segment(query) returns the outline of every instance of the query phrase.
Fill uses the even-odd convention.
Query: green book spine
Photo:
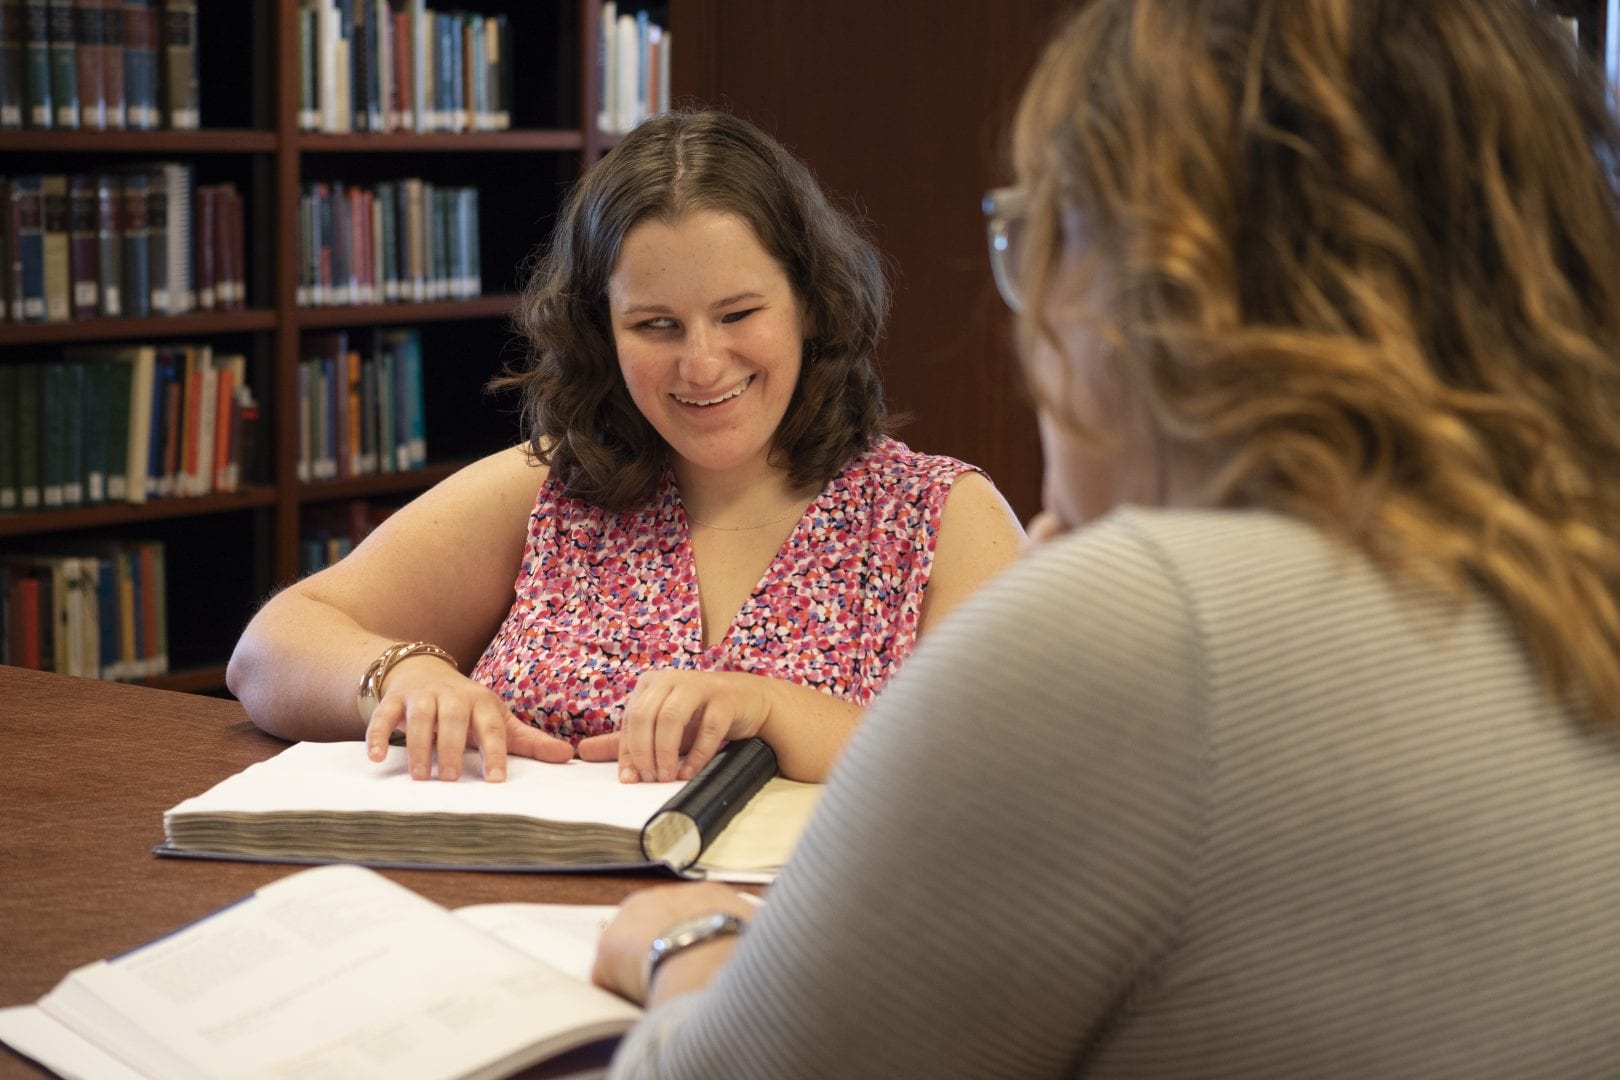
[[[133,367],[131,363],[114,360],[105,361],[98,365],[102,387],[103,414],[106,419],[106,499],[113,501],[124,501],[128,499],[129,437]]]
[[[19,396],[18,392],[20,367],[14,364],[0,364],[0,511],[13,511],[20,507],[17,443]]]
[[[80,441],[85,502],[94,504],[107,501],[108,441],[111,436],[112,411],[107,398],[107,364],[100,360],[75,362],[82,388],[78,398],[81,405]]]
[[[41,379],[40,470],[42,504],[48,508],[64,507],[64,481],[67,464],[66,439],[66,417],[67,371],[65,365],[59,362],[48,362],[43,365]]]
[[[38,509],[43,503],[41,466],[40,425],[43,364],[33,363],[18,366],[17,429],[19,506],[25,510]]]
[[[63,506],[81,505],[85,500],[86,465],[84,449],[85,407],[85,371],[83,363],[64,363],[50,365],[60,369],[60,420],[63,430],[60,438],[62,501]]]
[[[79,128],[79,108],[76,54],[78,42],[74,15],[73,0],[49,0],[49,48],[52,100],[54,107],[54,128]]]
[[[52,102],[49,25],[49,12],[47,0],[24,0],[23,12],[24,118],[28,128],[47,129],[54,127],[55,114]]]

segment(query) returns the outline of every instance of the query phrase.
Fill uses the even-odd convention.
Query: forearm
[[[254,617],[236,645],[227,669],[227,685],[243,704],[254,723],[267,732],[286,739],[334,740],[362,738],[366,729],[356,709],[356,689],[360,675],[396,638],[370,631],[338,609],[291,588],[275,597]]]
[[[790,779],[808,782],[824,782],[865,713],[863,707],[812,688],[778,679],[768,679],[769,711],[758,734],[775,752],[781,774]]]

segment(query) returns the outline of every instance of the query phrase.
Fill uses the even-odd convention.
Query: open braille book
[[[778,778],[774,753],[759,739],[730,743],[689,782],[623,784],[615,762],[550,764],[511,756],[505,783],[482,781],[475,752],[469,752],[461,778],[453,782],[411,780],[403,747],[393,746],[384,762],[369,761],[363,742],[299,743],[176,805],[164,814],[165,842],[155,849],[162,855],[298,862],[351,862],[374,866],[534,871],[659,869],[685,877],[747,882],[769,882],[786,860],[823,786]]]

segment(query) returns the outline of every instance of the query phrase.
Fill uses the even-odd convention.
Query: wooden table
[[[163,811],[281,749],[285,744],[257,730],[234,701],[49,674],[0,665],[0,1005],[31,1003],[75,967],[125,951],[221,907],[298,868],[285,865],[156,857],[151,849],[163,839]],[[387,876],[446,906],[505,901],[606,904],[653,880],[628,876],[387,870]],[[43,1075],[32,1063],[8,1051],[0,1054],[0,1078]]]

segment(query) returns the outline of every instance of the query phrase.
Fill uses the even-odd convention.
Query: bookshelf
[[[198,185],[232,182],[244,198],[246,301],[240,310],[58,322],[0,322],[0,366],[50,363],[75,346],[190,342],[247,357],[247,382],[260,406],[260,468],[234,492],[0,512],[0,557],[137,540],[159,540],[165,548],[169,672],[146,681],[175,689],[222,692],[224,665],[241,626],[267,593],[299,575],[305,529],[350,499],[397,506],[470,460],[515,441],[520,432],[513,402],[490,399],[484,385],[515,352],[508,325],[524,261],[548,230],[567,185],[616,140],[596,130],[599,0],[480,0],[454,6],[506,18],[514,54],[510,128],[500,131],[337,134],[300,130],[300,0],[199,3],[196,48],[201,120],[200,130],[0,130],[0,175],[89,173],[159,160],[190,163]],[[300,201],[307,184],[328,179],[365,187],[405,177],[477,188],[480,295],[472,298],[312,307],[299,305]],[[341,330],[358,338],[394,328],[413,328],[420,336],[427,455],[423,468],[322,480],[300,479],[299,368],[311,335]],[[666,17],[668,4],[647,4],[654,18]]]

